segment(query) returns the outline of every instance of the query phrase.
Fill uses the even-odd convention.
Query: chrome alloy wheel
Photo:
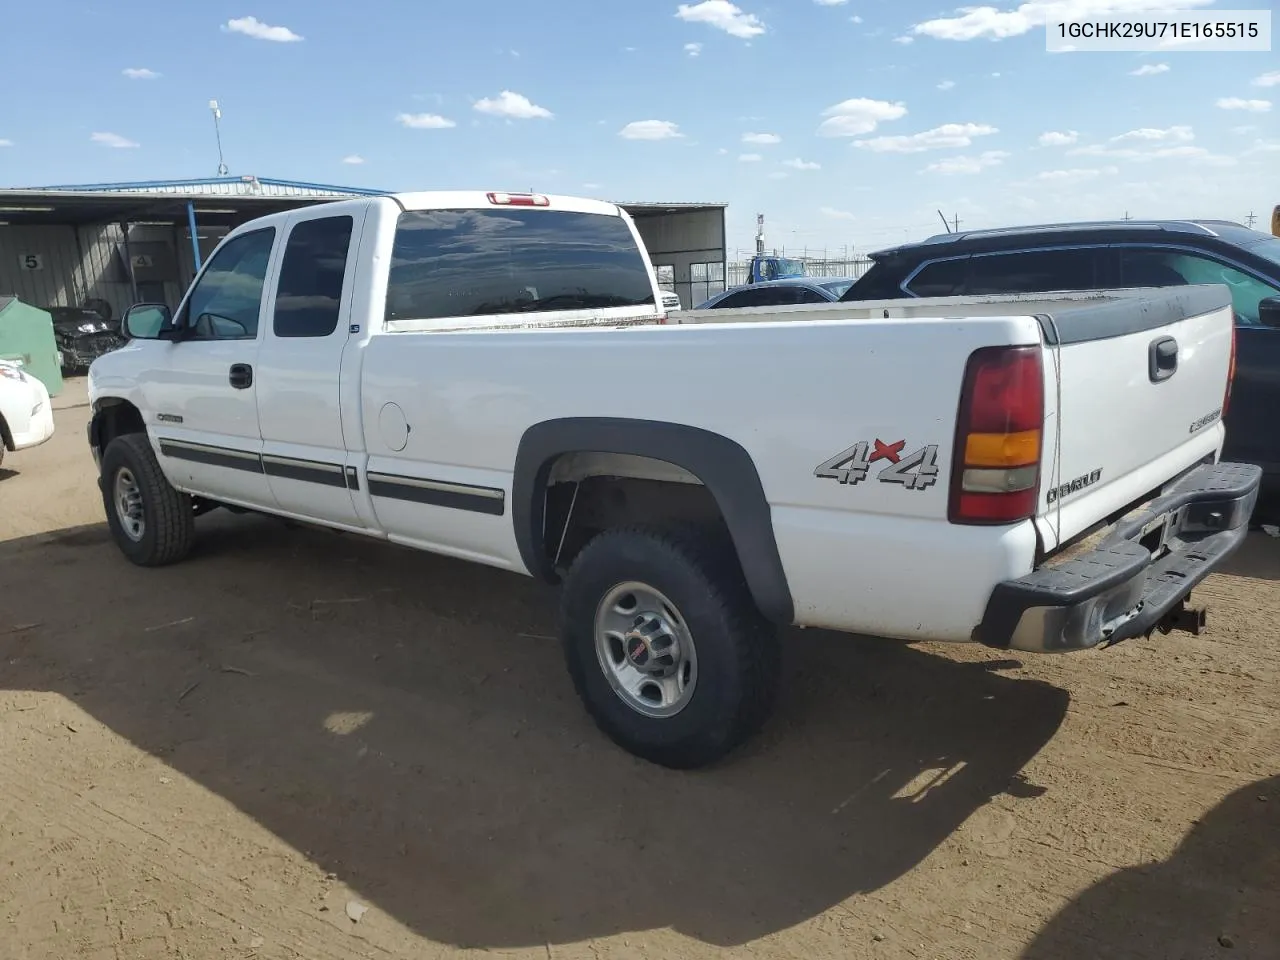
[[[145,532],[144,508],[140,488],[134,474],[126,467],[121,467],[116,472],[113,487],[113,497],[118,521],[124,533],[130,540],[137,542],[141,540]]]
[[[594,629],[597,656],[602,670],[616,694],[634,711],[650,718],[667,718],[679,713],[691,700],[697,681],[697,657],[692,635],[678,609],[657,589],[641,582],[625,582],[612,587],[597,607]]]

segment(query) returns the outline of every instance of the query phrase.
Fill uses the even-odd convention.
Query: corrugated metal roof
[[[265,178],[247,175],[238,177],[206,178],[179,180],[60,185],[31,188],[35,190],[106,193],[127,193],[157,195],[275,197],[350,197],[386,194],[390,191]]]
[[[715,210],[725,209],[729,204],[725,202],[657,202],[649,201],[635,202],[617,201],[617,205],[628,210],[649,211],[655,212],[678,211]]]

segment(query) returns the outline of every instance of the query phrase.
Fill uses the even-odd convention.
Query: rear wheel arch
[[[4,450],[14,451],[15,447],[11,429],[3,415],[0,413],[0,456]]]
[[[521,438],[515,462],[512,495],[514,533],[523,562],[532,575],[552,584],[559,579],[545,549],[546,492],[552,468],[559,457],[577,452],[628,455],[666,462],[691,474],[702,483],[718,505],[756,606],[769,620],[786,625],[793,622],[794,606],[775,538],[770,507],[752,457],[740,444],[718,433],[686,425],[660,421],[605,417],[556,419],[535,424]]]

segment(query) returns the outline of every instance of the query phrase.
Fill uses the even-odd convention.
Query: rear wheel
[[[757,731],[771,712],[779,682],[780,660],[776,634],[754,605],[734,555],[711,534],[633,527],[606,531],[586,545],[567,574],[562,601],[562,636],[568,668],[578,693],[599,727],[617,744],[643,759],[674,768],[696,768],[718,761]]]
[[[165,478],[146,435],[137,433],[118,436],[108,444],[102,458],[101,488],[109,527],[118,547],[130,561],[141,566],[159,566],[177,562],[187,555],[194,537],[194,509],[190,498],[174,489]]]

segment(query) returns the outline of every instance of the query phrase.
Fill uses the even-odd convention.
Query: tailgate
[[[1233,316],[1230,293],[1222,284],[1103,293],[1109,299],[1040,317],[1045,334],[1046,415],[1041,490],[1037,526],[1047,551],[1150,493],[1205,457],[1215,458],[1221,449],[1223,408],[1233,348]]]

